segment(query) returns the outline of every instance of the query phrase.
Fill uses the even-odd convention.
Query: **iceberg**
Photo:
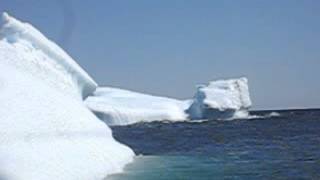
[[[150,95],[145,94],[117,88],[107,87],[100,87],[94,92],[93,96],[88,97],[85,102],[90,109],[102,120],[109,125],[124,125],[131,124],[139,122],[145,122],[166,120],[171,121],[179,121],[187,119],[187,115],[185,111],[189,105],[189,101],[182,101],[175,99]]]
[[[96,115],[100,119],[109,125],[126,125],[140,122],[163,121],[174,121],[197,120],[207,119],[226,120],[237,118],[246,118],[250,115],[248,111],[251,105],[251,103],[248,86],[248,80],[245,78],[241,78],[237,79],[211,81],[208,86],[199,86],[193,99],[186,100],[182,100],[145,94],[117,88],[107,87],[98,87],[94,93],[86,99],[85,103]]]
[[[133,159],[134,153],[131,149],[115,140],[112,136],[111,129],[97,118],[84,104],[83,99],[94,92],[97,85],[92,79],[72,58],[53,42],[49,40],[31,25],[17,20],[4,13],[0,20],[0,130],[0,180],[19,180],[23,179],[42,180],[54,179],[65,180],[92,179],[102,179],[107,175],[121,171],[123,167]]]
[[[190,107],[187,111],[189,114],[191,119],[218,119],[222,120],[238,118],[247,118],[249,114],[248,111],[252,104],[250,97],[247,78],[243,77],[238,79],[220,80],[211,82],[207,85],[203,85],[198,87],[196,92],[192,103]]]

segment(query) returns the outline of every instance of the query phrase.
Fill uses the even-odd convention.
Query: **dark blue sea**
[[[130,146],[135,152],[138,155],[133,162],[126,167],[123,173],[118,174],[108,177],[108,179],[115,180],[185,180],[238,179],[320,179],[320,110],[314,109],[302,110],[262,111],[251,112],[252,118],[229,121],[218,121],[178,122],[174,123],[166,122],[141,123],[125,126],[116,126],[112,127],[115,138],[119,141]]]

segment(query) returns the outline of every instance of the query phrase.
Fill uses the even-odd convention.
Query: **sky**
[[[48,0],[0,0],[0,12],[6,11],[17,18],[31,23],[49,38],[54,41],[67,51],[100,85],[120,87],[132,90],[182,99],[191,98],[195,92],[196,85],[219,79],[234,78],[245,76],[249,79],[250,91],[254,109],[305,108],[320,107],[320,84],[318,79],[320,72],[320,1],[316,0],[244,0],[240,1],[232,0],[163,0],[159,1],[149,0]]]

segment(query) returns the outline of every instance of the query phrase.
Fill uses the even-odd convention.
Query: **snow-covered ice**
[[[40,32],[29,24],[27,23],[22,23],[15,19],[11,17],[6,13],[3,13],[0,23],[1,28],[0,32],[0,36],[2,40],[12,45],[13,48],[20,48],[19,55],[23,57],[27,57],[31,56],[33,57],[27,59],[29,62],[13,62],[14,64],[22,66],[27,68],[30,66],[29,70],[33,70],[32,73],[39,73],[33,71],[49,71],[55,75],[49,77],[53,78],[54,77],[59,78],[60,81],[54,81],[54,83],[60,83],[57,85],[61,89],[75,89],[81,92],[82,96],[85,97],[87,96],[96,89],[97,85],[93,79],[66,53],[58,46],[53,42],[49,40]],[[68,88],[64,86],[71,84],[77,86],[77,88]],[[41,68],[34,68],[33,65],[36,65]],[[67,81],[72,81],[76,83],[70,83]],[[7,58],[3,58],[4,60],[9,61]],[[19,61],[19,59],[14,59],[14,61]],[[49,57],[50,61],[45,59]]]
[[[82,100],[96,89],[96,84],[84,70],[69,56],[65,52],[30,25],[19,21],[3,13],[0,23],[0,127],[0,179],[18,180],[25,179],[40,180],[57,179],[61,180],[96,179],[102,179],[108,174],[121,171],[124,165],[131,161],[134,154],[131,149],[113,139],[111,130],[92,113],[84,104]]]
[[[186,120],[188,115],[185,112],[189,105],[189,101],[182,101],[170,98],[149,95],[121,89],[108,87],[102,87],[97,89],[93,96],[89,96],[86,100],[87,106],[101,119],[105,122],[110,125],[125,125],[134,123],[139,122],[145,122],[161,120],[177,121]]]
[[[248,117],[248,110],[252,105],[250,97],[247,78],[242,77],[244,78],[224,80],[213,81],[206,85],[199,86],[193,100],[192,104],[188,110],[191,119],[222,119],[243,118]]]

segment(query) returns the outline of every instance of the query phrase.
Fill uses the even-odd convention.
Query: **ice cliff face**
[[[184,110],[188,108],[188,102],[178,100],[170,98],[149,95],[116,88],[105,87],[103,88],[98,88],[94,95],[87,98],[86,103],[89,108],[101,119],[106,123],[110,125],[123,125],[130,124],[143,121],[144,122],[163,120],[175,121],[184,120],[188,117]]]
[[[134,153],[127,147],[114,140],[110,129],[93,114],[83,103],[82,99],[92,93],[96,89],[96,84],[84,70],[69,56],[60,48],[45,37],[31,25],[21,22],[3,13],[0,24],[0,134],[0,180],[19,180],[23,179],[42,180],[54,179],[65,180],[92,179],[102,179],[108,174],[121,171],[124,165],[132,160]]]
[[[248,116],[248,110],[252,105],[249,93],[248,82],[247,78],[239,78],[241,79],[221,80],[217,81],[213,81],[206,85],[198,87],[197,91],[194,97],[193,102],[188,111],[191,119],[221,119],[242,118]]]

